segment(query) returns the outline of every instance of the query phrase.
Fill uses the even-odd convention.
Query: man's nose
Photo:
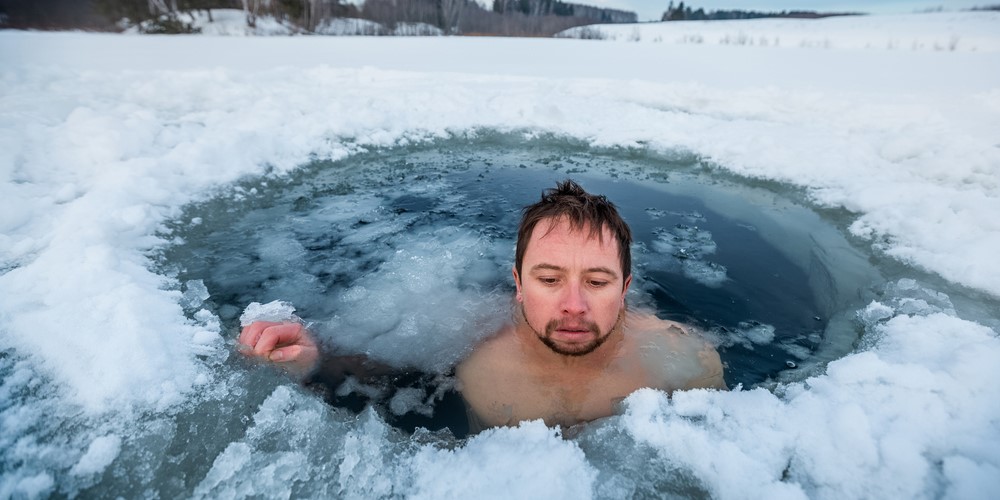
[[[566,286],[564,290],[562,308],[564,313],[572,315],[579,315],[587,312],[587,303],[582,285],[578,283],[571,283]]]

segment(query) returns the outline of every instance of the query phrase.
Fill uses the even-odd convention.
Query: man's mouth
[[[547,323],[544,334],[537,332],[540,340],[556,353],[569,356],[580,356],[588,354],[598,347],[607,339],[608,335],[602,335],[601,331],[597,324],[584,320],[577,319],[575,320],[553,320]]]
[[[564,323],[554,322],[550,324],[549,332],[554,333],[559,336],[572,338],[595,334],[597,333],[597,329],[596,325],[584,323]]]

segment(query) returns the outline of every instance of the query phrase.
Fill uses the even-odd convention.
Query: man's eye
[[[598,280],[590,280],[589,282],[592,287],[598,288],[606,286],[609,282],[608,281]]]
[[[556,284],[558,280],[557,279],[557,278],[546,277],[542,277],[538,280],[544,284],[549,285]]]

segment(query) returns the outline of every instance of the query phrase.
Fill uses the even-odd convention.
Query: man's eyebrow
[[[603,273],[611,275],[613,277],[617,278],[618,274],[614,271],[609,268],[601,266],[603,267],[594,267],[586,269],[585,272],[590,273]]]
[[[603,273],[611,276],[617,278],[618,274],[610,268],[601,266],[588,268],[583,272],[588,273]],[[565,268],[553,264],[543,263],[532,266],[531,271],[545,270],[560,271],[560,272],[565,271]]]
[[[541,263],[534,265],[531,269],[531,271],[542,270],[564,271],[564,268],[553,264]]]

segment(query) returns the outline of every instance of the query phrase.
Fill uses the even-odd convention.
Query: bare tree
[[[149,11],[155,15],[158,14],[165,14],[169,15],[174,14],[178,11],[176,0],[148,0]]]
[[[271,6],[271,0],[242,0],[243,9],[246,15],[248,27],[256,27],[256,20],[258,15],[263,13],[262,10]],[[152,1],[163,1],[161,0],[149,0]]]
[[[440,27],[448,34],[456,34],[460,33],[460,24],[462,16],[466,6],[466,0],[439,0],[440,16]]]

